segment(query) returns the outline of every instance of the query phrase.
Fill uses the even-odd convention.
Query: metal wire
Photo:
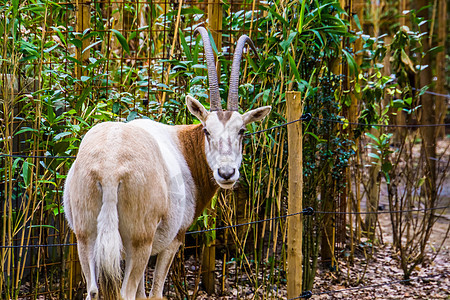
[[[77,157],[75,156],[60,156],[42,155],[31,155],[13,154],[8,154],[0,153],[0,157],[10,157],[15,158],[13,157],[20,158],[31,158],[50,159],[73,159]]]
[[[62,247],[75,246],[78,244],[74,243],[70,243],[72,244],[55,244],[37,245],[16,245],[0,246],[0,249],[9,249],[26,248],[38,248],[57,247]]]
[[[430,91],[426,90],[425,89],[424,93],[436,96],[439,96],[444,97],[450,99],[450,95],[448,94],[443,94]],[[421,90],[413,87],[412,90],[419,91]]]
[[[446,126],[444,127],[450,126],[450,123],[434,124],[414,124],[406,125],[386,124],[370,124],[354,122],[350,122],[338,120],[329,119],[314,117],[311,118],[320,121],[331,122],[333,123],[344,124],[361,126],[370,127],[386,127],[391,128],[389,127],[396,128],[410,128],[431,127],[435,127]]]
[[[420,209],[400,210],[385,211],[363,212],[332,212],[320,211],[316,211],[313,213],[322,214],[339,214],[354,215],[375,214],[387,214],[396,213],[417,212],[423,212],[433,210],[446,209],[450,207],[450,206],[443,206],[445,207],[440,207],[428,208]]]

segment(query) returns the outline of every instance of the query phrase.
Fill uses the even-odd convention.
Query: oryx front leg
[[[177,237],[171,243],[168,248],[158,254],[154,273],[153,280],[152,288],[150,294],[150,298],[153,299],[163,298],[163,293],[164,283],[170,267],[174,257],[178,250],[181,244],[181,240]]]

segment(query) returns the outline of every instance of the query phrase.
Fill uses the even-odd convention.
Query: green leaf
[[[71,56],[65,56],[64,59],[66,59],[75,63],[79,65],[82,65],[82,63],[78,60],[75,58]]]
[[[87,46],[82,52],[83,53],[93,47],[103,42],[101,39],[100,41],[98,41]]]
[[[288,51],[288,57],[290,64],[291,69],[295,76],[297,82],[301,82],[301,77],[294,60]]]
[[[367,133],[364,134],[369,137],[373,140],[378,144],[380,143],[380,142],[379,138],[378,138],[372,134],[367,132]]]
[[[54,136],[53,140],[56,141],[64,137],[73,134],[70,132],[64,132],[60,133]]]
[[[427,51],[429,55],[430,54],[433,55],[444,50],[444,47],[442,46],[437,46],[435,47],[434,47]]]
[[[386,162],[382,164],[381,169],[386,175],[389,171],[393,170],[392,169],[392,164],[390,162]]]
[[[349,52],[344,49],[342,49],[343,52],[345,56],[349,67],[350,72],[350,76],[351,75],[357,74],[358,70],[358,66],[354,58]]]
[[[195,44],[193,52],[192,59],[192,60],[195,65],[198,61],[199,47],[200,43],[199,42],[201,38],[201,37],[199,34],[196,38]]]
[[[30,184],[31,180],[31,170],[32,164],[28,163],[28,161],[24,161],[23,163],[22,170],[22,175],[24,182],[25,186],[27,186]]]
[[[205,12],[202,10],[194,6],[195,7],[186,8],[182,8],[180,12],[180,15],[197,14],[202,14],[202,16]],[[178,10],[173,10],[165,14],[166,19],[168,17],[176,16],[178,14]]]
[[[49,225],[31,225],[27,227],[30,228],[50,228],[56,230],[58,233],[59,231],[56,227]]]
[[[67,44],[66,40],[64,36],[61,32],[61,31],[58,27],[52,26],[50,27],[57,32],[58,36],[62,43],[66,46]]]
[[[54,148],[54,152],[58,154],[60,153],[64,153],[68,148],[70,146],[70,142],[66,141],[63,140],[63,141],[55,143]]]
[[[113,104],[112,111],[114,114],[118,114],[120,110],[121,106],[119,102],[116,102]]]
[[[298,27],[297,30],[299,34],[301,34],[303,30],[304,16],[305,7],[306,3],[306,0],[303,0],[302,3],[299,19]]]
[[[378,160],[380,160],[380,156],[372,152],[371,151],[368,155],[369,157],[374,158]]]
[[[356,82],[355,85],[355,89],[356,93],[360,93],[361,91],[361,90],[360,86],[358,82]]]
[[[56,43],[55,45],[51,47],[44,50],[45,53],[48,53],[55,49],[60,45]]]
[[[414,66],[411,60],[404,50],[405,49],[401,49],[401,61],[414,73],[416,73],[414,69]]]
[[[308,135],[306,134],[310,135],[315,138],[318,142],[322,142],[326,141],[325,139],[321,139],[315,134],[311,132],[305,132],[305,135]]]
[[[216,55],[218,55],[218,50],[215,43],[214,38],[213,38],[211,33],[208,29],[208,33],[211,44],[211,46]]]
[[[353,15],[353,20],[354,18],[355,23],[360,31],[362,31],[362,29],[360,21],[358,16],[355,12]]]
[[[19,0],[12,0],[13,14],[16,15],[18,11],[19,4]]]
[[[137,116],[137,112],[136,111],[132,111],[128,116],[126,120],[127,120],[127,122],[134,120]]]
[[[417,184],[417,188],[421,187],[425,182],[426,176],[425,176],[421,178],[420,178]]]
[[[69,43],[73,44],[76,47],[80,49],[82,48],[82,41],[80,39],[74,38],[73,39],[69,39]]]
[[[115,35],[122,47],[129,55],[130,53],[130,49],[127,41],[123,35],[118,31],[115,29],[111,29],[111,30]]]
[[[297,34],[297,32],[293,31],[295,32],[291,32],[288,38],[285,40],[279,43],[279,44],[285,52],[291,44]]]
[[[18,157],[20,158],[16,158],[13,163],[12,166],[11,170],[13,175],[14,173],[15,175],[15,169],[16,171],[19,162],[24,160],[22,159],[24,158]]]
[[[392,183],[390,182],[390,178],[389,174],[384,172],[386,183],[388,184]]]
[[[14,135],[18,135],[25,132],[32,132],[36,133],[40,132],[36,129],[27,127],[24,127],[24,128],[15,133]]]
[[[192,57],[189,46],[188,46],[184,35],[180,27],[179,31],[180,41],[185,54],[188,60],[192,61]]]
[[[258,7],[263,10],[267,11],[278,19],[282,24],[286,26],[286,28],[289,28],[290,26],[289,22],[284,19],[284,18],[274,11],[272,7],[268,7],[261,5],[258,6]]]

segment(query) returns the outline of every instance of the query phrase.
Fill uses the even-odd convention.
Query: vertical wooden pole
[[[90,28],[90,7],[89,3],[85,0],[77,0],[76,24],[76,31],[79,33],[83,33],[86,29]],[[82,49],[77,49],[76,54],[76,59],[84,64],[88,61],[89,57],[89,51],[82,53],[82,52],[90,43],[90,39],[84,39],[82,42]],[[82,70],[81,66],[77,66],[75,70],[75,74],[77,78],[81,78],[82,74]]]
[[[218,51],[221,51],[222,41],[222,20],[223,14],[222,9],[222,5],[220,0],[213,0],[215,1],[210,1],[208,4],[208,24],[213,38],[216,44]]]
[[[288,161],[289,171],[288,186],[289,190],[288,195],[288,215],[302,211],[302,193],[303,179],[302,156],[302,122],[297,122],[288,126],[288,152],[289,156]],[[287,237],[287,288],[288,298],[294,298],[300,296],[302,289],[302,260],[303,262],[302,248],[303,218],[301,214],[292,216],[287,219],[288,232]],[[300,92],[286,92],[287,108],[287,121],[289,122],[300,118],[303,109]]]
[[[205,237],[202,253],[202,282],[205,289],[207,293],[211,295],[215,293],[215,265],[216,251],[215,244],[216,246],[215,233],[208,233],[212,235]],[[209,218],[208,227],[211,228],[216,227],[215,218]],[[210,207],[207,210],[209,216],[214,216],[215,212],[214,208]],[[215,200],[213,198],[213,203]]]
[[[218,50],[220,53],[222,46],[222,22],[223,14],[221,0],[214,0],[208,3],[208,25],[212,36]],[[220,82],[221,74],[221,67],[219,61],[217,61],[216,69],[217,68],[218,79]]]

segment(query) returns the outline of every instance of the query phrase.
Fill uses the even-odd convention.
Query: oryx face
[[[236,111],[218,111],[208,112],[200,102],[187,95],[187,105],[189,109],[202,123],[205,136],[205,153],[207,161],[213,173],[215,180],[220,187],[228,189],[233,187],[239,177],[239,170],[242,160],[242,142],[246,125],[252,122],[262,120],[270,111],[270,106],[263,107],[252,110],[242,115]]]
[[[214,175],[214,178],[218,185],[224,188],[232,188],[239,177],[239,169],[242,159],[242,141],[246,125],[252,122],[261,120],[270,112],[271,107],[267,106],[252,110],[242,115],[238,112],[238,99],[239,73],[240,63],[245,44],[249,44],[256,54],[256,48],[248,36],[244,35],[240,37],[236,45],[230,76],[229,92],[227,102],[227,110],[223,111],[221,105],[221,100],[219,91],[218,78],[215,64],[214,55],[210,42],[208,33],[204,27],[199,27],[195,30],[201,34],[203,41],[208,72],[211,112],[207,111],[200,102],[190,96],[186,97],[187,101],[187,105],[192,114],[196,116],[202,123],[205,136],[205,151],[206,159]]]

